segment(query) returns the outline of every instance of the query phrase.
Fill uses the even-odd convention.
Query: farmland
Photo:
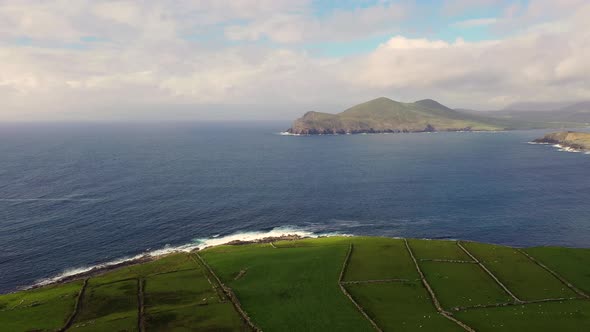
[[[468,242],[368,237],[329,237],[313,239],[218,246],[188,253],[182,252],[61,283],[0,296],[0,324],[2,330],[13,331],[265,331],[509,331],[522,330],[547,331],[577,331],[590,326],[590,301],[587,294],[590,289],[590,250],[552,247],[518,249],[495,245]]]

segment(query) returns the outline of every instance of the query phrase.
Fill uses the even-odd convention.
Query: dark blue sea
[[[532,139],[543,135],[547,131],[521,131],[490,133],[438,133],[296,137],[278,135],[289,123],[236,123],[218,124],[165,123],[161,124],[0,124],[0,292],[8,292],[72,270],[130,257],[149,251],[208,243],[235,234],[288,232],[360,234],[405,237],[464,239],[518,246],[558,245],[590,248],[590,154],[561,152],[553,146],[526,144]]]

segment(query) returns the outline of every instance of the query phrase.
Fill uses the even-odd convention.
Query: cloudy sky
[[[590,99],[590,2],[586,0],[417,0],[401,1],[373,0],[250,0],[90,1],[0,0],[0,121],[29,120],[193,119],[201,120],[238,119],[289,119],[308,110],[333,111],[380,95],[405,102],[431,97],[451,107],[495,109],[520,101],[573,101]]]

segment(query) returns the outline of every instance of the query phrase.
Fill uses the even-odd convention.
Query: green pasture
[[[462,244],[489,269],[497,276],[499,280],[521,300],[537,300],[551,298],[574,297],[576,294],[562,283],[555,277],[514,248],[470,242],[466,242]]]
[[[443,307],[449,309],[456,307],[467,307],[471,306],[510,302],[513,299],[483,271],[477,264],[459,263],[427,262],[421,262],[420,266]]]
[[[265,331],[374,331],[373,327],[361,310],[384,331],[463,331],[460,326],[438,312],[409,253],[404,240],[379,237],[327,237],[323,238],[240,245],[221,245],[196,252],[170,254],[151,261],[121,267],[89,278],[78,303],[84,280],[78,280],[0,296],[0,331],[58,331],[65,326],[70,317],[74,317],[67,331],[98,332],[102,331],[133,332],[144,326],[146,331],[251,331],[217,280],[222,282],[256,326]],[[409,239],[408,243],[426,280],[444,310],[476,331],[584,331],[590,329],[590,299],[576,293],[539,264],[544,265],[584,292],[590,292],[590,249],[546,247],[522,249],[539,262],[533,261],[518,249],[481,243],[460,242],[512,292],[527,303],[516,303],[483,268],[462,251],[455,241]],[[342,285],[339,279],[345,265]]]

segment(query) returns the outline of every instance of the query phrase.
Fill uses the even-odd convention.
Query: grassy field
[[[462,331],[462,329],[454,323],[448,320],[438,313],[433,305],[427,292],[422,286],[420,282],[403,282],[398,283],[368,284],[355,284],[347,285],[346,288],[355,299],[367,312],[384,331],[417,331],[421,330],[428,331]]]
[[[334,245],[334,239],[318,239],[312,244],[298,246],[296,242],[294,248],[274,248],[268,244],[243,247],[223,246],[204,250],[201,254],[224,282],[234,290],[244,308],[261,329],[265,331],[372,331],[371,326],[356,310],[354,306],[342,293],[337,283],[343,262],[348,250],[348,245]],[[306,239],[303,244],[310,244]]]
[[[207,331],[226,331],[247,330],[240,318],[235,312],[231,303],[223,298],[212,288],[203,268],[194,263],[195,268],[151,276],[145,279],[145,294],[146,326],[147,330],[166,331],[188,331],[192,330]]]
[[[417,259],[426,259],[449,260],[458,260],[471,261],[472,259],[462,250],[457,246],[456,241],[447,241],[425,240],[418,240],[412,239],[408,241]]]
[[[345,281],[360,280],[402,279],[416,280],[419,276],[405,246],[404,241],[400,239],[359,237],[351,240],[354,247],[344,278]]]
[[[137,303],[138,282],[134,279],[107,283],[96,283],[90,280],[87,287],[81,303],[80,309],[73,326],[73,330],[88,331],[102,331],[106,325],[116,331],[132,331],[136,329],[137,325],[138,301]]]
[[[145,263],[123,267],[88,279],[86,284],[81,280],[0,296],[0,331],[58,331],[74,316],[68,331],[139,331],[143,325],[145,331],[251,331],[236,307],[243,309],[257,327],[265,331],[373,331],[372,322],[384,331],[463,331],[462,323],[477,331],[581,331],[590,328],[590,299],[571,290],[565,283],[570,283],[583,292],[590,290],[590,250],[549,247],[525,249],[532,259],[513,248],[468,242],[462,244],[509,290],[527,303],[518,303],[479,265],[460,249],[455,241],[409,240],[409,245],[416,259],[416,266],[403,239],[359,237],[332,237],[234,246],[227,245],[210,248],[194,253],[173,254]],[[562,282],[539,264],[543,264],[566,280]],[[237,301],[233,304],[229,295],[233,292]],[[420,270],[426,279],[420,281]],[[217,278],[224,284],[225,291]]]
[[[437,295],[442,305],[445,309],[450,309],[456,307],[465,307],[477,305],[481,305],[511,302],[511,297],[507,294],[476,264],[465,264],[432,262],[421,262],[420,265],[427,279]]]
[[[577,295],[568,288],[555,277],[514,248],[470,242],[467,242],[463,245],[489,269],[521,300],[536,300],[550,298],[573,297]]]
[[[590,301],[574,300],[573,301],[538,303],[514,306],[482,309],[475,309],[457,313],[456,316],[472,326],[476,326],[479,331],[504,331],[508,332],[517,331],[558,331],[562,332],[571,331],[586,331],[590,326]]]
[[[29,331],[33,330],[48,331],[54,331],[63,326],[74,309],[76,298],[82,286],[82,280],[64,285],[56,285],[28,291],[0,296],[0,326],[7,331]]]
[[[558,271],[560,275],[584,291],[588,294],[590,293],[590,249],[578,249],[554,247],[536,247],[525,249],[525,251],[554,271]]]

